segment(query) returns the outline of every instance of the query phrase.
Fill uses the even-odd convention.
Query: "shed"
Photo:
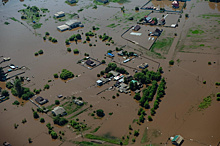
[[[127,59],[122,62],[125,63],[126,63],[130,61],[130,59]]]
[[[76,20],[70,20],[65,23],[65,24],[69,26],[69,29],[75,28],[80,26],[79,25],[82,23],[80,21]]]
[[[107,53],[108,56],[113,57],[114,57],[114,54],[110,53]]]
[[[52,112],[55,116],[59,115],[63,116],[67,114],[64,108],[59,106],[55,107],[52,111]]]
[[[114,77],[118,76],[120,74],[117,72],[112,70],[108,73],[112,73]]]
[[[101,80],[97,80],[96,82],[98,86],[102,86],[103,85],[103,81]]]
[[[183,138],[181,135],[177,135],[173,138],[174,137],[171,138],[172,144],[179,146],[181,145],[184,139]]]
[[[136,31],[140,30],[141,27],[138,25],[137,24],[134,28],[134,31]]]
[[[59,26],[56,28],[60,31],[64,31],[69,29],[69,26],[64,24],[64,25]]]
[[[96,65],[94,62],[95,61],[89,60],[88,61],[87,59],[86,64],[92,67]]]
[[[59,18],[65,16],[65,12],[61,11],[59,12],[58,12],[55,14],[54,15],[55,18]]]
[[[142,63],[144,64],[140,64],[139,67],[140,69],[144,69],[148,67],[148,63]]]
[[[40,97],[40,96],[36,98],[35,101],[41,105],[42,105],[48,102],[48,100],[43,98],[44,97]]]

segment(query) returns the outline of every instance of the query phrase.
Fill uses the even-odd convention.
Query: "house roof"
[[[176,135],[172,140],[172,142],[175,142],[179,144],[182,142],[183,138],[182,136],[178,135]]]
[[[113,57],[115,56],[111,53],[106,53],[109,55]]]
[[[103,82],[102,80],[97,80],[96,83],[99,84]]]
[[[112,70],[108,73],[112,73],[114,77],[115,76],[118,76],[120,74],[117,72]]]
[[[86,64],[90,65],[94,63],[92,60],[88,60],[87,59]]]
[[[69,26],[74,24],[75,23],[82,23],[80,21],[76,20],[70,20],[66,22],[66,26],[67,24]]]
[[[40,102],[44,100],[44,98],[39,96],[40,97],[38,97],[34,100],[39,103]]]
[[[134,28],[135,31],[138,31],[141,27],[138,25],[137,24]]]
[[[52,111],[55,115],[64,115],[66,112],[64,108],[59,106],[55,107]]]

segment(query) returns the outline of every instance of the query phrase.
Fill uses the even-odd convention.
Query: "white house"
[[[69,29],[75,28],[80,26],[81,22],[77,20],[70,20],[65,23],[65,24],[69,26]]]
[[[59,12],[58,12],[55,14],[54,15],[55,18],[59,18],[65,16],[65,12],[61,11]]]

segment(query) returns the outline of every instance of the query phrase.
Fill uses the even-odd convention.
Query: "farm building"
[[[103,81],[101,80],[97,80],[96,82],[98,86],[102,86],[103,85]]]
[[[64,24],[65,25],[58,26],[57,29],[62,32],[63,31],[70,29],[69,28],[69,26],[68,26]]]
[[[86,64],[92,67],[96,66],[97,65],[93,62],[95,61],[89,60],[88,61],[87,59]]]
[[[83,101],[76,99],[72,101],[77,105],[82,106],[84,104]]]
[[[41,105],[42,105],[48,102],[48,100],[43,98],[44,97],[38,97],[34,100]]]
[[[55,116],[59,115],[63,116],[67,114],[64,108],[59,106],[55,107],[52,111],[52,114],[56,115]]]
[[[59,18],[65,16],[65,12],[61,11],[59,12],[58,12],[55,14],[54,15],[55,18]]]
[[[137,24],[134,28],[134,31],[136,31],[140,30],[141,27],[138,25]]]
[[[144,69],[148,67],[148,63],[142,63],[144,64],[140,64],[139,67],[140,69]]]
[[[108,73],[112,73],[114,77],[118,76],[120,74],[118,72],[111,70],[113,71],[111,71]]]
[[[68,27],[69,25],[69,29],[75,28],[80,26],[81,22],[77,20],[70,20],[65,23]]]
[[[184,139],[183,138],[181,135],[175,135],[177,136],[173,137],[170,138],[172,142],[172,144],[179,146],[181,145]]]

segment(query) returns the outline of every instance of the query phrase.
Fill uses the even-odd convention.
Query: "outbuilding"
[[[65,23],[65,24],[70,27],[68,28],[71,29],[73,28],[80,27],[78,26],[82,23],[80,21],[76,20],[70,20]]]
[[[67,114],[64,108],[59,106],[55,107],[52,111],[52,114],[56,115],[55,116],[59,115],[63,116]]]
[[[65,12],[61,11],[59,12],[58,12],[55,14],[54,15],[55,18],[59,18],[65,16]]]
[[[138,25],[137,24],[134,28],[134,31],[136,31],[140,30],[141,27]]]
[[[69,28],[69,26],[64,24],[65,25],[58,26],[57,29],[62,32],[63,31],[70,29]]]
[[[101,80],[97,80],[96,82],[98,86],[102,86],[103,85],[103,81]]]
[[[184,139],[183,138],[181,135],[177,135],[174,137],[169,138],[171,139],[172,144],[179,146],[181,145]]]

